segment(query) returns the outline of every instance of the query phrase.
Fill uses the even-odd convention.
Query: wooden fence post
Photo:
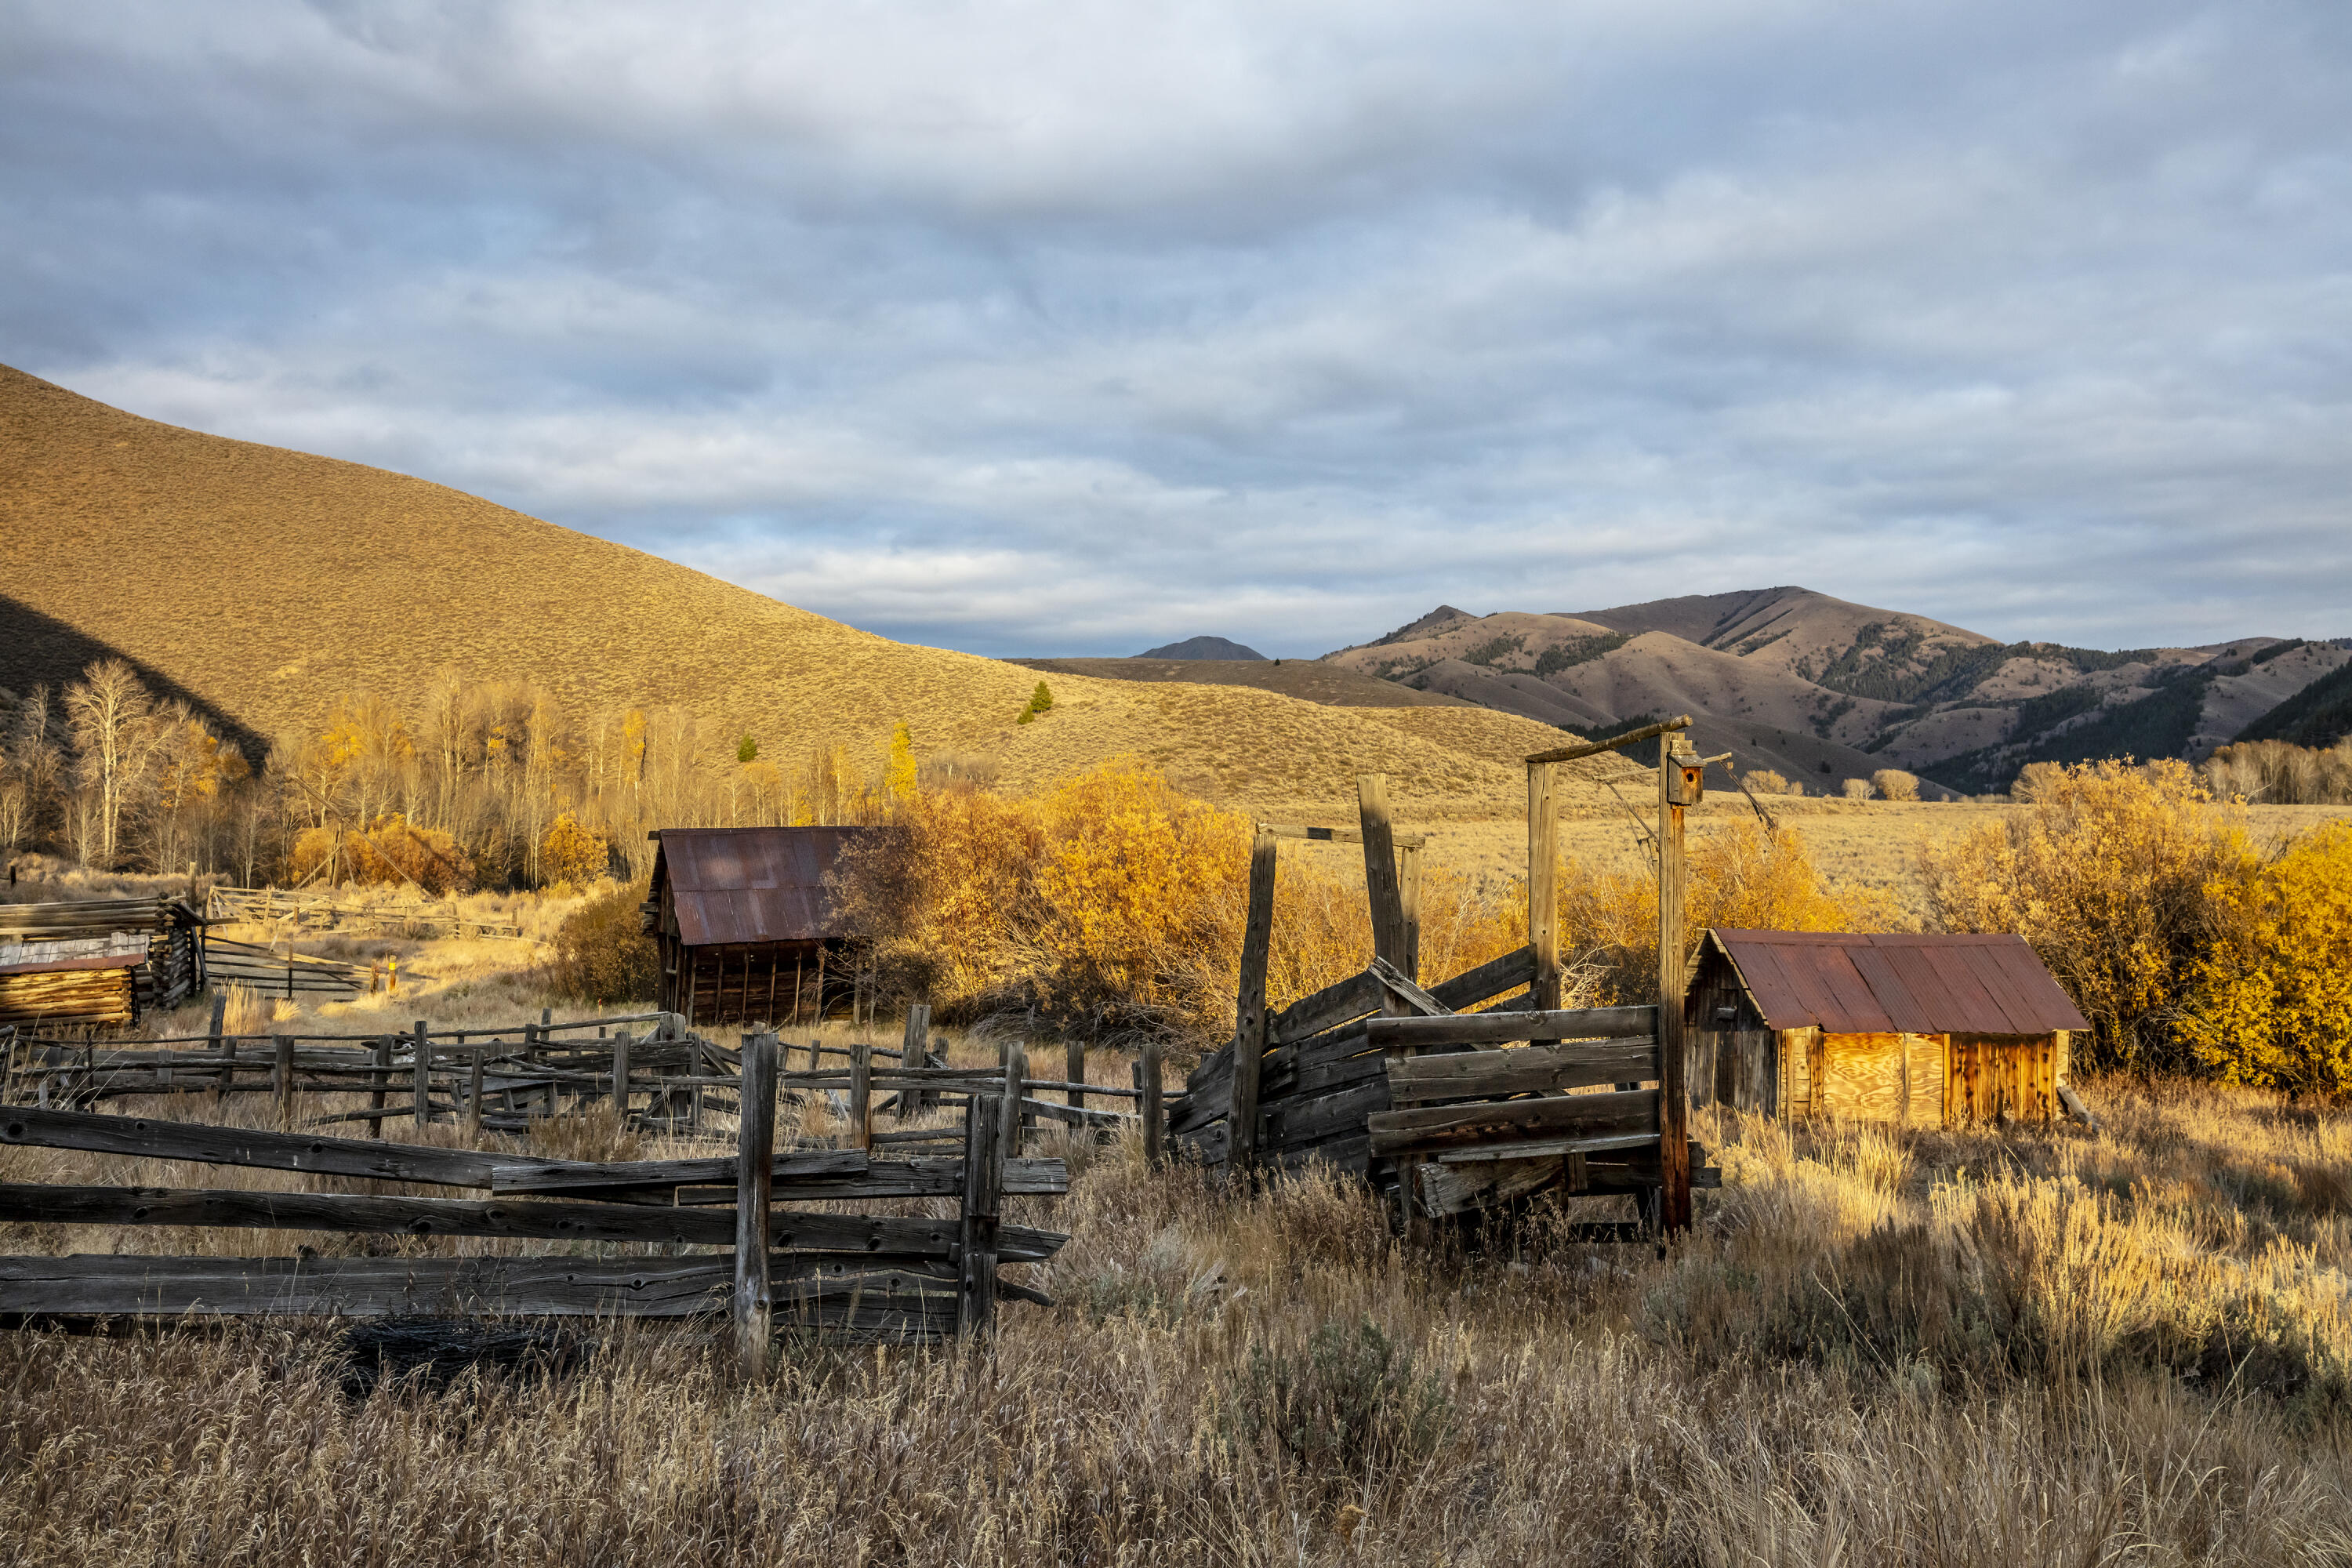
[[[873,1048],[870,1042],[860,1040],[851,1045],[849,1107],[850,1121],[850,1147],[871,1150],[873,1130],[871,1083]]]
[[[1398,967],[1418,984],[1421,978],[1419,959],[1421,932],[1420,899],[1422,878],[1422,845],[1410,842],[1400,850],[1401,897],[1404,935],[1404,958]]]
[[[1269,960],[1276,868],[1276,839],[1262,824],[1253,840],[1246,921],[1241,960],[1228,1124],[1228,1171],[1254,1181],[1256,1160],[1256,1127],[1261,1072],[1267,1037],[1265,986]]]
[[[1386,792],[1386,777],[1379,773],[1358,774],[1360,825],[1375,955],[1402,970],[1406,962],[1405,918]]]
[[[1165,1119],[1162,1108],[1161,1054],[1160,1042],[1154,1038],[1146,1040],[1139,1067],[1140,1097],[1139,1107],[1143,1126],[1145,1153],[1149,1166],[1157,1168],[1164,1163]]]
[[[968,1334],[991,1328],[995,1310],[997,1255],[1003,1152],[1000,1139],[1007,1115],[998,1096],[975,1094],[967,1099],[964,1147],[964,1181],[958,1247],[959,1281],[958,1330]]]
[[[227,999],[225,989],[212,995],[207,1035],[210,1054],[222,1058],[223,1066],[217,1078],[214,1098],[216,1103],[227,1093],[232,1068],[227,1065],[234,1061],[235,1041],[226,1039],[224,1033],[225,1014]]]
[[[731,1304],[739,1367],[746,1379],[762,1376],[767,1367],[771,1319],[768,1260],[779,1043],[774,1035],[763,1032],[745,1041],[740,1101],[734,1291]]]
[[[927,1004],[912,1004],[908,1008],[902,1036],[900,1064],[901,1069],[919,1068],[927,1065],[926,1050],[930,1008]],[[929,1103],[925,1091],[918,1087],[901,1089],[896,1100],[896,1119],[904,1121]]]
[[[484,1090],[486,1063],[488,1053],[486,1047],[478,1047],[471,1049],[468,1079],[467,1107],[465,1122],[469,1136],[478,1140],[481,1129],[481,1101]]]
[[[1003,1125],[1001,1135],[1003,1158],[1018,1157],[1022,1151],[1022,1131],[1026,1123],[1022,1103],[1025,1096],[1028,1069],[1025,1042],[1014,1041],[1007,1047],[1004,1068]]]
[[[1661,1184],[1659,1225],[1669,1235],[1687,1229],[1692,1220],[1688,1142],[1688,1103],[1685,1030],[1685,939],[1683,908],[1685,876],[1685,808],[1688,797],[1683,767],[1675,755],[1675,736],[1660,735],[1660,760],[1658,1008],[1659,1098]]]
[[[629,1082],[632,1039],[628,1030],[623,1028],[614,1036],[612,1051],[613,1103],[619,1124],[624,1128],[627,1127],[629,1111]]]
[[[373,1047],[370,1109],[380,1113],[386,1108],[395,1037],[391,1035],[378,1036]],[[387,1118],[380,1114],[371,1118],[373,1138],[383,1140]]]
[[[282,1130],[291,1128],[293,1113],[295,1040],[291,1035],[280,1034],[273,1037],[274,1054],[272,1082],[278,1127]]]
[[[419,1019],[415,1023],[413,1074],[413,1118],[415,1126],[421,1131],[431,1120],[429,1098],[431,1054],[432,1050],[426,1020]]]
[[[1066,1045],[1066,1080],[1074,1086],[1083,1084],[1086,1079],[1087,1049],[1082,1040],[1072,1038]],[[1072,1108],[1083,1108],[1086,1102],[1086,1093],[1082,1088],[1074,1087],[1066,1091],[1066,1101]]]
[[[1557,803],[1555,792],[1555,763],[1531,763],[1527,765],[1528,827],[1527,918],[1530,942],[1535,952],[1536,973],[1531,988],[1530,1005],[1537,1010],[1559,1010],[1562,1004],[1562,982],[1559,949],[1557,888]]]

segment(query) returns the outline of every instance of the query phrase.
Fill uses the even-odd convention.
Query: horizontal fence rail
[[[779,1043],[766,1036],[746,1039],[736,1083],[744,1110],[732,1155],[631,1162],[579,1161],[23,1106],[0,1109],[0,1143],[488,1191],[486,1198],[0,1183],[0,1222],[194,1226],[730,1248],[734,1257],[607,1258],[535,1257],[376,1258],[124,1257],[0,1257],[0,1321],[19,1324],[115,1315],[340,1315],[457,1311],[688,1318],[730,1312],[744,1346],[764,1364],[766,1334],[778,1326],[880,1340],[924,1340],[988,1327],[999,1300],[1046,1300],[997,1268],[1049,1260],[1067,1240],[1061,1233],[1002,1222],[1002,1196],[1066,1194],[1068,1173],[1062,1161],[1012,1154],[1024,1109],[1017,1049],[1003,1074],[965,1101],[960,1151],[941,1158],[877,1159],[866,1148],[772,1150]],[[852,1215],[772,1206],[774,1199],[834,1202],[943,1197],[955,1203],[953,1216]],[[276,1059],[296,1059],[289,1039]]]

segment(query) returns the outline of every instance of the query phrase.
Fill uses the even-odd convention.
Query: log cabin
[[[803,1017],[818,1016],[853,996],[854,973],[844,960],[847,945],[827,882],[846,846],[877,829],[832,826],[675,828],[657,831],[650,898],[641,906],[644,931],[656,940],[660,957],[659,1007],[683,1015],[688,1026],[771,1026]]]
[[[1704,932],[1684,1002],[1693,1104],[1720,1103],[1783,1119],[1824,1113],[1905,1125],[1937,1126],[1972,1121],[2046,1121],[2066,1108],[2071,1034],[2090,1026],[2029,945],[2017,935],[1830,933],[1717,929]]]

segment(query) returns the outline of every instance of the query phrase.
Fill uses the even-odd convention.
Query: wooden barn
[[[815,1016],[853,995],[854,974],[842,960],[845,946],[825,882],[845,847],[871,828],[803,826],[658,830],[650,898],[642,907],[645,931],[656,939],[661,958],[660,1008],[683,1015],[689,1026],[767,1026]]]
[[[1685,998],[1693,1103],[1721,1103],[1785,1118],[1822,1112],[1916,1126],[1974,1121],[2045,1121],[2059,1113],[2067,1089],[2069,1035],[2089,1026],[2028,944],[2015,935],[1913,935],[1709,930],[1704,935]]]
[[[167,898],[0,905],[0,1025],[56,1024],[129,1026],[151,1009],[173,1006],[204,985],[203,917],[185,901]]]

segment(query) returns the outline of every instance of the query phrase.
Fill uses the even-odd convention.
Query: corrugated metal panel
[[[2056,1030],[2085,1030],[2089,1025],[2024,941],[2015,935],[1905,935],[1883,933],[1825,933],[1718,930],[1709,932],[1733,963],[1769,1028],[1819,1026],[1831,1033],[2042,1035]]]
[[[671,892],[681,942],[688,946],[813,941],[836,935],[836,916],[824,882],[845,846],[870,829],[850,827],[665,829],[657,854],[656,893],[665,879]]]

